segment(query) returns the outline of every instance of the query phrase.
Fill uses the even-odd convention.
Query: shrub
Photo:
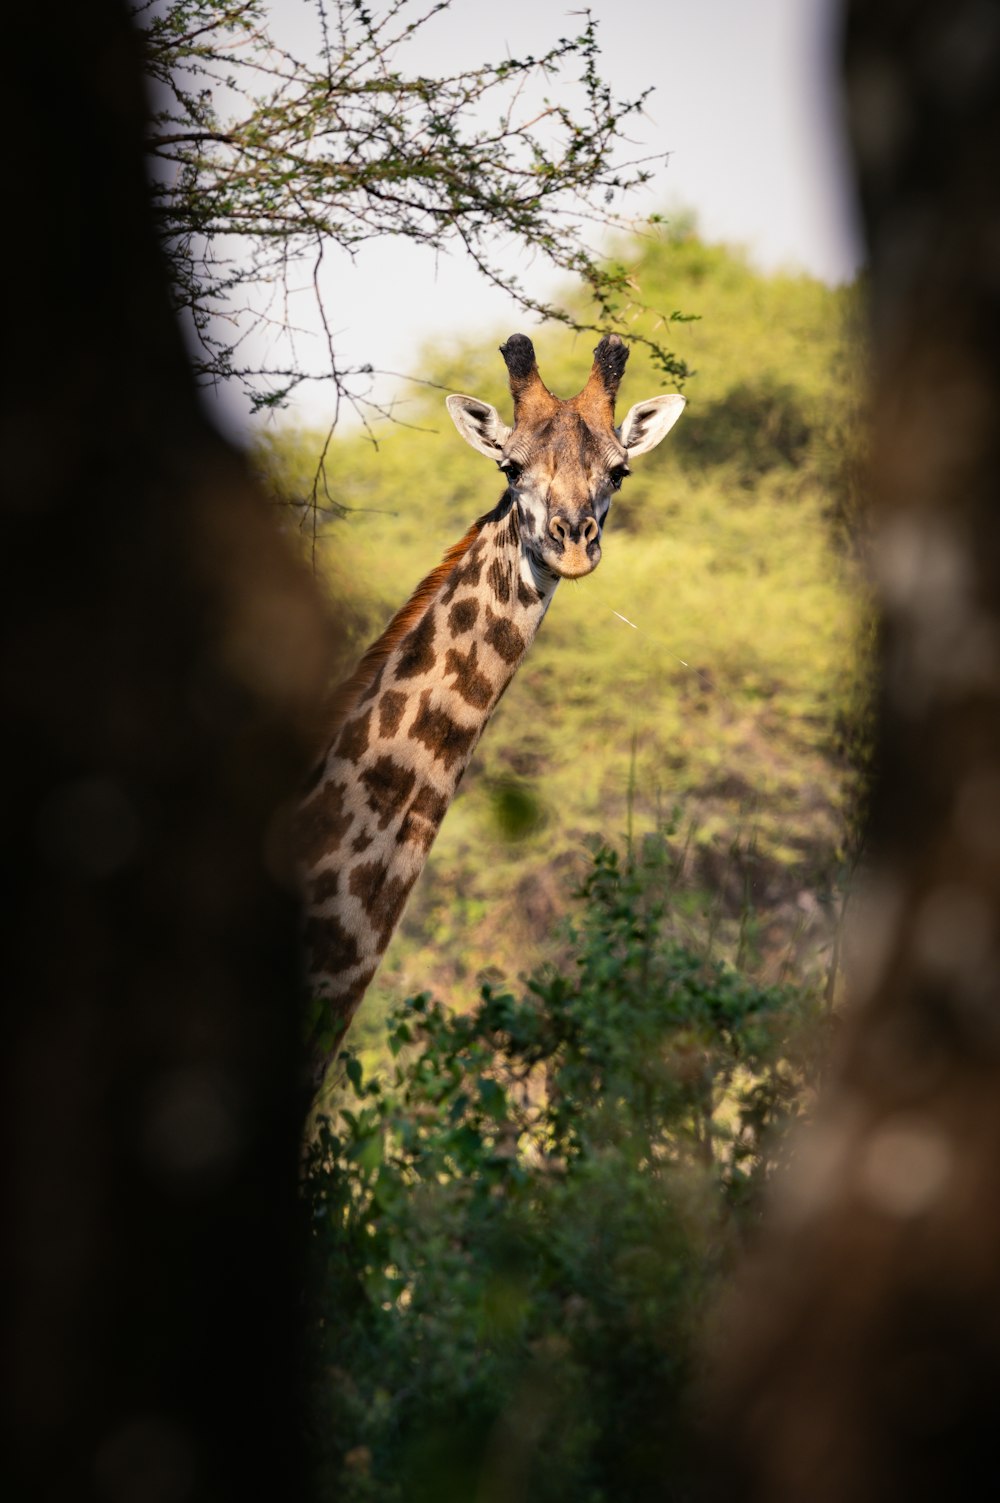
[[[516,1503],[685,1498],[687,1402],[699,1319],[757,1205],[759,1186],[771,1168],[775,1128],[798,1109],[817,1004],[801,991],[760,985],[676,942],[665,924],[670,870],[664,842],[653,838],[624,859],[607,846],[595,851],[571,934],[573,963],[529,978],[521,994],[487,985],[470,1013],[453,1016],[425,995],[412,999],[387,1022],[394,1064],[386,1079],[367,1078],[349,1050],[343,1058],[350,1104],[320,1125],[308,1166],[317,1325],[313,1439],[322,1497],[383,1503]]]

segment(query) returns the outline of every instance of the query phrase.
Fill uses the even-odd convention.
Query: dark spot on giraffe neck
[[[448,807],[448,799],[428,784],[424,784],[414,798],[397,834],[397,841],[401,843],[409,841],[418,845],[426,852],[430,849]]]
[[[384,948],[399,918],[414,877],[388,877],[388,864],[381,859],[360,864],[352,871],[349,880],[349,889],[361,902],[380,948]]]
[[[446,656],[445,675],[455,675],[454,688],[467,703],[478,709],[485,709],[489,706],[493,696],[494,688],[489,679],[479,672],[477,662],[478,644],[474,641],[465,655],[455,648],[449,650]]]
[[[436,658],[433,648],[435,629],[433,611],[429,609],[425,612],[416,625],[403,639],[400,645],[400,654],[395,670],[396,680],[414,677],[426,672],[434,666]]]
[[[309,917],[304,925],[303,940],[310,964],[310,973],[320,972],[335,976],[357,964],[361,957],[355,937],[345,929],[335,915],[320,917]]]
[[[397,733],[407,701],[407,696],[401,692],[388,689],[382,696],[379,702],[379,729],[382,737],[393,737]]]
[[[533,586],[526,583],[523,578],[519,577],[517,587],[517,595],[518,601],[521,605],[526,607],[538,603],[540,596]]]
[[[478,616],[479,610],[479,603],[474,599],[465,599],[454,604],[451,608],[448,619],[449,627],[454,635],[462,634],[472,629]]]
[[[484,563],[483,552],[484,540],[480,537],[466,556],[466,560],[458,566],[452,575],[441,597],[443,603],[449,603],[460,586],[467,585],[474,587],[478,586]]]
[[[349,981],[337,985],[335,979],[325,999],[324,1020],[327,1027],[339,1028],[340,1038],[345,1033],[363,996],[378,967],[378,960],[367,965]],[[329,1057],[328,1048],[324,1046],[323,1053],[324,1063]]]
[[[379,668],[372,681],[358,698],[357,705],[360,706],[370,701],[378,693],[384,673],[385,666],[383,663]]]
[[[497,616],[487,607],[488,624],[484,633],[484,638],[507,664],[515,663],[526,651],[526,643],[520,631],[506,618]]]
[[[448,804],[448,799],[429,784],[424,784],[415,796],[411,805],[411,812],[417,813],[428,819],[440,822],[444,817]]]
[[[498,526],[496,534],[496,541],[499,549],[508,549],[512,547],[516,547],[519,542],[518,511],[512,500],[509,511],[504,523]]]
[[[315,880],[310,883],[309,900],[311,906],[319,907],[336,895],[338,889],[340,872],[336,870],[326,869],[317,876]]]
[[[370,725],[372,712],[369,708],[361,716],[347,722],[341,731],[336,744],[336,755],[356,764],[368,748],[370,737]]]
[[[372,844],[374,837],[369,831],[363,829],[351,842],[351,851],[357,853],[362,853]]]
[[[430,706],[431,691],[427,689],[421,694],[419,710],[409,730],[409,736],[425,745],[431,753],[449,769],[457,762],[465,760],[470,753],[479,732],[479,726],[467,727],[460,726],[446,711]]]
[[[462,582],[462,565],[457,563],[441,592],[441,602],[446,605],[450,603]]]
[[[361,772],[359,779],[366,789],[368,806],[375,813],[379,830],[384,830],[399,811],[409,796],[416,781],[416,774],[411,770],[399,764],[390,756],[384,754]]]
[[[375,859],[359,864],[350,872],[347,885],[349,892],[360,900],[366,911],[376,898],[380,887],[388,873],[388,865],[383,859]]]
[[[342,783],[334,782],[322,787],[299,811],[296,832],[296,844],[304,865],[311,865],[325,854],[338,850],[342,840],[353,822],[353,815],[344,809],[346,789]]]
[[[509,572],[505,569],[502,560],[496,557],[491,564],[487,574],[487,580],[495,596],[500,603],[505,604],[509,603],[511,596],[511,584]]]

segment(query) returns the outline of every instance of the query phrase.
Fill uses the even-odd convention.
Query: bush
[[[772,1165],[774,1129],[798,1109],[817,1004],[792,988],[765,988],[675,942],[665,921],[670,868],[664,842],[653,838],[624,860],[606,846],[597,850],[581,894],[569,968],[533,976],[520,996],[487,985],[471,1013],[451,1016],[425,995],[413,999],[387,1023],[394,1064],[387,1079],[366,1078],[355,1055],[344,1053],[350,1105],[320,1124],[308,1168],[317,1323],[313,1434],[321,1497],[407,1503],[540,1503],[687,1497],[686,1410],[700,1317],[757,1205],[759,1187]]]
[[[734,465],[742,486],[752,490],[763,475],[782,468],[795,472],[804,465],[815,433],[797,386],[765,375],[755,381],[736,382],[720,399],[695,407],[677,433],[673,448],[677,458],[683,463],[703,468],[722,465]]]

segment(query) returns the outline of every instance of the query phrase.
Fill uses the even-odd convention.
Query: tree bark
[[[846,12],[845,79],[849,128],[869,249],[871,318],[875,363],[871,481],[876,575],[883,620],[876,780],[872,798],[869,890],[861,900],[853,997],[831,1081],[815,1125],[775,1197],[770,1223],[736,1302],[725,1314],[715,1420],[730,1462],[719,1493],[775,1503],[838,1503],[988,1495],[997,1488],[996,1403],[1000,1376],[1000,421],[1000,8],[975,0],[854,0]]]
[[[202,1499],[295,1498],[300,1495],[296,1172],[300,1107],[297,916],[282,818],[305,764],[308,713],[324,687],[327,634],[309,574],[292,561],[244,464],[203,418],[169,304],[145,190],[142,64],[124,5],[111,0],[18,7],[6,24],[9,118],[16,123],[5,188],[21,269],[8,288],[5,359],[17,385],[3,412],[2,562],[4,751],[5,1033],[3,1042],[4,1420],[0,1489],[6,1498],[178,1503]]]

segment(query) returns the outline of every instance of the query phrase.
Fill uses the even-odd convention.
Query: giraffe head
[[[492,405],[466,395],[449,395],[446,404],[459,432],[478,451],[495,460],[507,478],[509,490],[518,511],[523,543],[535,563],[558,577],[580,577],[593,571],[601,557],[601,534],[613,495],[629,472],[630,460],[659,445],[686,405],[680,395],[660,395],[633,405],[619,429],[614,422],[615,398],[629,352],[619,335],[605,335],[597,346],[591,374],[581,393],[565,401],[554,396],[541,381],[531,339],[514,333],[500,349],[507,366],[514,403],[514,425],[508,428]]]

